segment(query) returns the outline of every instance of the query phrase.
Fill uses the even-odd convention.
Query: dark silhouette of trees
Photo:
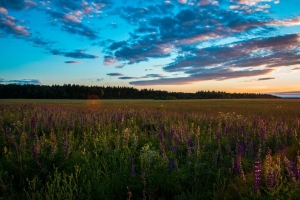
[[[165,100],[188,99],[229,99],[252,98],[280,98],[269,94],[240,93],[229,93],[217,91],[199,91],[195,93],[174,92],[170,92],[159,90],[147,89],[143,89],[139,90],[135,88],[131,87],[127,87],[95,86],[87,86],[71,84],[57,85],[47,86],[49,85],[24,85],[10,84],[6,85],[0,84],[0,98],[3,99],[72,99],[150,99]]]

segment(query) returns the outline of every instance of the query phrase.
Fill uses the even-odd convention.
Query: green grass
[[[0,136],[0,199],[200,199],[295,199],[299,196],[300,148],[299,142],[300,126],[300,100],[285,99],[267,100],[245,100],[185,100],[167,101],[143,100],[0,100],[0,123],[2,130]],[[259,174],[254,169],[260,165],[262,170]],[[255,178],[260,180],[255,182],[258,189],[254,190]]]

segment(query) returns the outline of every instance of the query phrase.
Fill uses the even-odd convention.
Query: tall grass
[[[300,147],[299,143],[300,125],[300,102],[289,100],[239,100],[208,100],[204,101],[121,101],[81,104],[13,103],[15,104],[4,103],[0,104],[0,122],[2,130],[0,137],[0,199],[243,199],[297,199],[300,195]]]

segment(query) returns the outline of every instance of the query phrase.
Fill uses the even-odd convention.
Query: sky
[[[262,93],[272,94],[284,97],[300,97],[300,0],[155,0],[54,0],[50,1],[34,0],[0,0],[0,84],[22,84],[53,85],[74,84],[94,86],[120,86],[133,87],[139,89],[147,88],[177,92],[196,92],[202,90],[233,92]]]

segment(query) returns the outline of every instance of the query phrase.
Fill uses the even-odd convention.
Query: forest
[[[47,86],[49,85],[26,85],[10,84],[6,85],[0,84],[0,99],[148,99],[165,100],[188,99],[231,99],[254,98],[261,98],[265,99],[276,98],[281,98],[276,96],[268,94],[252,93],[230,93],[219,91],[204,91],[202,90],[194,93],[176,92],[171,92],[159,90],[149,89],[137,89],[132,87],[98,86],[88,86],[71,84],[57,85]]]

